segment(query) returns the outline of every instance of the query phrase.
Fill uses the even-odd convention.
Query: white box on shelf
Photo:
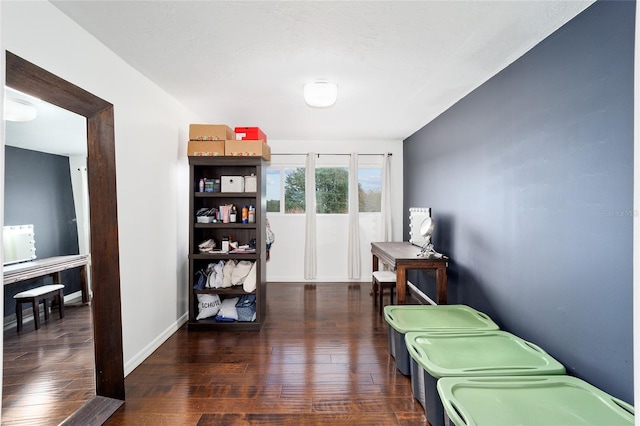
[[[221,176],[221,192],[244,192],[244,176]]]
[[[257,178],[254,174],[250,176],[245,176],[244,179],[244,192],[257,192]]]

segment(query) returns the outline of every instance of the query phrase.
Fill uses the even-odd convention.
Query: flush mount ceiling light
[[[304,85],[304,97],[305,101],[309,106],[316,107],[330,107],[337,101],[337,91],[338,89],[336,84],[325,80],[317,80]]]
[[[8,121],[30,121],[36,118],[37,114],[37,109],[30,103],[26,101],[18,99],[5,98],[4,107],[4,119]]]

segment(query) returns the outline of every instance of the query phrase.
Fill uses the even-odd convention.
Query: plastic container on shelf
[[[411,358],[411,376],[413,397],[424,407],[427,419],[432,426],[444,425],[444,409],[436,388],[437,380],[443,377],[553,375],[563,375],[566,371],[564,366],[535,344],[526,341],[510,333],[497,330],[475,331],[451,333],[447,332],[408,332],[405,336],[405,343]]]
[[[450,332],[476,330],[499,330],[498,326],[485,314],[465,305],[389,305],[384,308],[384,316],[388,326],[388,332],[389,352],[395,359],[396,368],[404,375],[410,375],[410,357],[405,344],[405,333],[412,331],[446,331]]]
[[[612,396],[584,381],[574,377],[559,375],[552,376],[511,376],[489,377],[444,377],[437,382],[437,389],[446,413],[445,425],[466,426],[559,425],[571,425],[596,426],[633,425],[635,420],[635,411],[633,406]]]

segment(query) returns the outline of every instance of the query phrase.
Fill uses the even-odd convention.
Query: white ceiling
[[[526,52],[591,4],[593,1],[512,0],[508,1],[51,1],[54,5],[139,71],[211,123],[223,123],[232,126],[258,126],[272,139],[309,140],[338,139],[405,139]],[[338,101],[332,108],[322,109],[307,107],[302,98],[303,83],[318,78],[333,80],[339,87]]]
[[[86,118],[77,114],[48,103],[41,100],[9,88],[5,88],[5,99],[15,99],[29,102],[37,109],[37,116],[35,120],[26,122],[17,122],[7,121],[5,127],[5,144],[35,151],[67,156],[86,156],[87,148],[87,141]]]

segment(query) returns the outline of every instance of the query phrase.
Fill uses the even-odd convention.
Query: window
[[[284,169],[285,181],[284,187],[285,213],[305,213],[305,167],[300,167],[294,169],[290,168]]]
[[[320,214],[348,214],[348,168],[316,168],[316,212]]]
[[[266,190],[266,202],[267,212],[275,212],[279,213],[281,204],[281,170],[278,168],[268,168],[266,177],[267,181]]]
[[[267,212],[271,212],[291,214],[300,214],[305,212],[305,167],[290,168],[282,167],[270,167],[267,171]],[[349,172],[347,167],[316,167],[316,212],[320,214],[348,214],[348,180]],[[378,167],[362,167],[358,171],[359,212],[381,212],[382,170]]]
[[[381,212],[382,172],[381,168],[359,168],[358,173],[359,212]]]

